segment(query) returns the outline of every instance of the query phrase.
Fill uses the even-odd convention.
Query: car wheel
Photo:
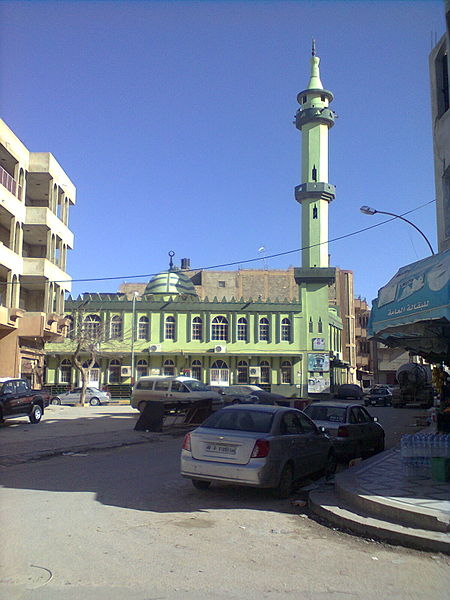
[[[233,399],[231,403],[232,404],[240,404],[243,402],[239,399]]]
[[[201,490],[206,490],[210,487],[211,483],[211,481],[202,480],[192,479],[192,483],[195,488]]]
[[[145,401],[141,401],[140,403],[139,401],[138,407],[137,405],[138,411],[142,414],[144,412],[147,402]]]
[[[61,405],[61,401],[60,398],[54,397],[56,398],[52,398],[51,403],[53,405]]]
[[[29,416],[29,418],[30,422],[34,424],[39,422],[41,420],[43,413],[41,406],[36,404],[32,408],[32,410]]]
[[[326,464],[324,469],[324,473],[325,477],[331,476],[335,474],[337,469],[337,458],[335,452],[331,451],[330,451],[328,455]]]
[[[276,498],[283,499],[288,498],[292,490],[293,484],[293,470],[291,465],[287,464],[284,467],[282,471],[278,485],[274,490],[274,494]]]
[[[90,399],[90,405],[92,406],[96,406],[100,405],[100,401],[99,398],[95,397],[94,397]]]

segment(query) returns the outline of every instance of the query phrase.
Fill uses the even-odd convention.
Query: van
[[[159,401],[164,403],[167,407],[190,403],[202,400],[212,400],[212,410],[216,410],[223,406],[223,400],[217,392],[212,391],[204,384],[196,379],[184,376],[144,376],[139,379],[132,390],[131,401],[131,406],[143,412],[146,402],[151,401]]]

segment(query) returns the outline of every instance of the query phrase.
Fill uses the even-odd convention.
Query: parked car
[[[386,386],[376,386],[370,390],[368,395],[365,397],[364,402],[365,406],[371,405],[374,406],[378,405],[387,406],[392,406],[392,401],[393,395],[391,390]]]
[[[329,437],[319,428],[301,411],[287,407],[264,405],[235,404],[226,407],[213,414],[200,426],[185,436],[181,454],[181,475],[192,480],[193,485],[198,489],[207,489],[213,481],[264,488],[273,488],[278,497],[288,497],[294,482],[313,473],[333,473],[336,468],[336,455]]]
[[[362,405],[354,403],[332,402],[319,402],[308,405],[304,411],[318,426],[322,426],[330,436],[339,459],[348,460],[357,457],[363,457],[383,451],[385,446],[385,432],[376,417],[372,417]]]
[[[364,394],[362,389],[359,385],[355,384],[343,384],[338,386],[338,389],[336,395],[336,399],[346,399],[357,400],[362,399]]]
[[[131,398],[131,406],[143,412],[146,402],[152,401],[163,402],[166,408],[175,408],[182,404],[189,405],[195,402],[202,401],[211,401],[211,409],[216,410],[223,406],[223,401],[221,396],[217,392],[210,389],[204,384],[198,380],[190,377],[182,376],[144,376],[139,379],[133,388]]]
[[[91,406],[96,406],[109,403],[111,399],[109,392],[102,391],[94,387],[87,387],[85,399]],[[80,403],[81,388],[74,388],[74,389],[56,396],[51,399],[51,404],[56,405],[72,405]]]
[[[23,378],[0,378],[0,423],[5,419],[27,416],[30,422],[34,424],[39,422],[43,416],[45,407],[49,405],[49,395],[43,390],[32,389],[28,381]]]
[[[225,405],[243,403],[289,406],[290,401],[280,394],[269,392],[256,385],[246,384],[236,384],[238,385],[224,386],[209,386],[222,395]]]

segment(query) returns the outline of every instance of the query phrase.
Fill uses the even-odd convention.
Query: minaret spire
[[[320,78],[320,68],[319,70],[320,58],[316,54],[316,48],[315,41],[313,38],[312,43],[311,71],[310,81],[306,89],[323,89],[323,85]]]

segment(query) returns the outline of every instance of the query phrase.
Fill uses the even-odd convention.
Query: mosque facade
[[[54,393],[80,384],[80,377],[71,360],[80,333],[88,331],[95,340],[96,361],[90,370],[90,385],[109,388],[113,396],[126,396],[129,386],[140,376],[153,374],[170,375],[187,374],[211,385],[228,385],[251,382],[289,397],[317,399],[327,395],[340,383],[345,382],[346,369],[342,359],[342,322],[337,307],[330,305],[329,290],[335,279],[335,269],[329,266],[328,249],[328,208],[335,195],[335,187],[328,182],[328,136],[336,114],[328,107],[334,95],[323,87],[320,77],[319,62],[313,47],[309,85],[296,97],[300,105],[294,121],[302,136],[302,183],[295,188],[295,198],[301,207],[302,265],[294,271],[298,293],[294,299],[225,297],[199,298],[188,271],[175,267],[171,252],[169,269],[151,278],[143,293],[131,296],[124,293],[88,293],[65,301],[66,315],[70,325],[67,339],[62,342],[46,344],[46,386]]]

